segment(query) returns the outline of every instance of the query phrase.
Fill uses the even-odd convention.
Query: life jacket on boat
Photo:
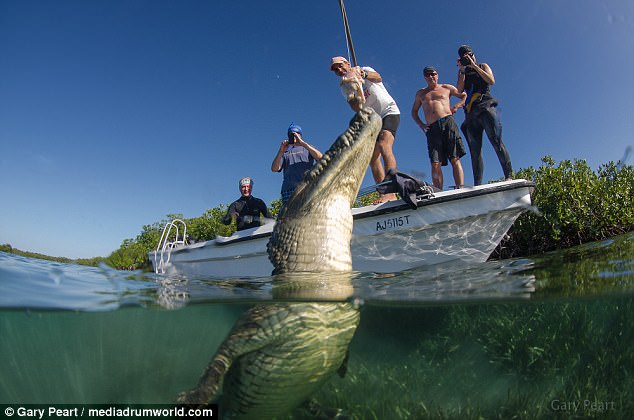
[[[384,180],[382,181],[381,185],[377,187],[377,191],[382,194],[394,193],[398,193],[405,202],[413,209],[417,209],[417,196],[428,196],[433,193],[434,187],[431,186],[424,181],[415,178],[407,174],[390,169],[389,169]]]

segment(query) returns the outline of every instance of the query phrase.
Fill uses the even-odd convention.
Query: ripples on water
[[[612,418],[634,411],[634,338],[632,293],[634,289],[634,234],[626,235],[534,258],[496,261],[469,267],[450,265],[424,268],[388,275],[357,273],[333,292],[332,281],[314,280],[315,287],[298,294],[293,280],[192,278],[165,277],[141,272],[121,272],[105,267],[93,268],[48,262],[0,253],[0,403],[172,403],[178,393],[194,387],[202,370],[239,317],[254,303],[267,305],[275,301],[349,301],[360,309],[361,322],[350,346],[349,370],[344,378],[334,376],[312,397],[318,407],[343,409],[352,418],[478,417],[593,416]],[[295,418],[310,417],[315,413],[301,408],[294,411]]]

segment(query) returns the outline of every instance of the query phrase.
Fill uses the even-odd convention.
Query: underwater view
[[[0,404],[172,404],[187,391],[195,393],[198,382],[216,351],[229,349],[245,353],[234,362],[244,372],[241,380],[227,373],[221,399],[229,407],[239,407],[243,388],[289,384],[272,404],[292,404],[288,418],[404,419],[409,418],[623,418],[634,410],[634,234],[630,234],[526,259],[509,259],[472,266],[433,266],[393,274],[353,273],[338,279],[254,278],[186,278],[55,263],[0,253]],[[298,377],[292,368],[312,368],[313,377]]]

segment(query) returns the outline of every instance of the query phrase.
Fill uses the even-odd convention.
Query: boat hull
[[[351,245],[353,267],[355,271],[384,273],[397,272],[421,266],[457,261],[467,263],[485,262],[519,215],[531,205],[530,192],[533,184],[522,179],[436,193],[433,197],[420,200],[415,210],[400,200],[382,204],[353,209],[354,224]],[[266,251],[266,245],[273,227],[273,223],[256,228],[239,232],[230,237],[174,248],[165,267],[166,274],[171,275],[218,277],[248,277],[269,276],[273,268]],[[157,257],[153,251],[149,259],[157,266]]]

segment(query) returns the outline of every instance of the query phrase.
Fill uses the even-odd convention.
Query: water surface
[[[348,302],[360,312],[360,324],[350,344],[346,376],[333,375],[312,397],[311,409],[300,407],[291,414],[295,418],[312,418],[318,412],[331,413],[341,410],[351,418],[448,418],[623,417],[634,410],[634,234],[630,234],[534,258],[494,261],[475,266],[436,266],[387,275],[356,273],[330,289],[322,284],[299,291],[293,282],[268,277],[255,279],[181,278],[55,263],[0,253],[0,403],[172,403],[179,393],[195,386],[201,373],[234,324],[253,305]]]

